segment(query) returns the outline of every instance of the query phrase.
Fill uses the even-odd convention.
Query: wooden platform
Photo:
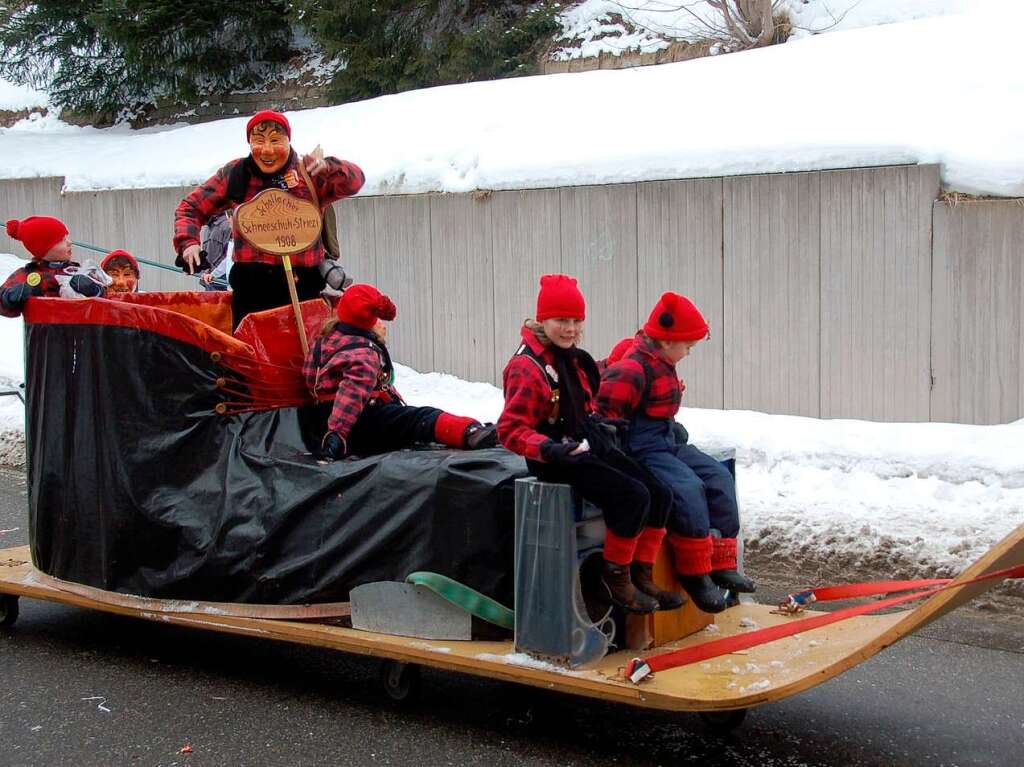
[[[709,711],[745,708],[779,700],[819,684],[849,669],[998,582],[974,584],[935,595],[915,609],[886,615],[859,617],[709,661],[658,673],[638,686],[621,678],[622,667],[638,653],[626,651],[610,655],[589,670],[565,671],[512,652],[511,642],[430,641],[397,637],[315,623],[235,617],[219,614],[213,604],[144,599],[135,607],[120,594],[116,604],[101,602],[59,588],[30,566],[28,546],[0,550],[0,593],[36,598],[177,625],[316,646],[498,679],[643,707],[679,711]],[[742,604],[716,616],[715,626],[657,649],[657,653],[794,619],[772,614],[769,605]],[[1024,563],[1024,526],[1020,527],[969,568],[958,580],[965,580],[990,571]]]

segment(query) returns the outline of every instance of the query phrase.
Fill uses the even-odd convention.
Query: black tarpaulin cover
[[[526,473],[522,460],[501,449],[483,451],[413,450],[323,465],[311,459],[313,408],[289,408],[218,415],[215,406],[232,397],[224,394],[224,379],[245,380],[238,371],[254,349],[194,319],[155,308],[103,300],[35,299],[27,315],[27,436],[31,548],[35,566],[51,576],[104,589],[150,597],[279,604],[344,600],[353,586],[377,580],[402,580],[410,571],[425,570],[445,574],[509,605],[512,601],[513,479]]]

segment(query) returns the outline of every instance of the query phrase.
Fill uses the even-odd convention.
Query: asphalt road
[[[743,727],[726,737],[711,735],[696,716],[643,711],[440,672],[425,671],[423,699],[411,707],[395,706],[379,688],[376,661],[318,649],[184,629],[24,599],[15,629],[0,633],[0,765],[240,765],[542,765],[679,764],[784,766],[795,765],[974,765],[1018,767],[1024,762],[1024,638],[1018,618],[962,610],[832,681],[786,701],[751,711]],[[27,543],[24,482],[15,474],[0,472],[0,548]]]

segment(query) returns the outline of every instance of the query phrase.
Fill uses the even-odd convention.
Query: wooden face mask
[[[278,125],[270,121],[263,121],[256,125],[251,132],[249,140],[252,158],[260,170],[265,173],[275,173],[285,166],[290,154],[290,141],[285,131]]]

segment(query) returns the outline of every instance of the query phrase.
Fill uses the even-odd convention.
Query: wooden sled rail
[[[189,627],[315,646],[496,679],[642,707],[667,710],[704,712],[742,709],[787,698],[837,676],[995,585],[998,581],[978,583],[937,593],[913,610],[874,616],[862,616],[701,663],[660,672],[637,686],[625,680],[621,672],[636,652],[616,652],[587,669],[568,671],[513,653],[512,642],[432,641],[397,637],[322,624],[230,616],[208,612],[154,611],[156,600],[140,600],[147,604],[131,607],[131,598],[101,602],[84,595],[54,588],[29,563],[28,547],[0,550],[0,593],[30,597]],[[742,604],[716,616],[716,626],[650,652],[661,652],[792,620],[774,613],[768,605]],[[1020,526],[957,577],[953,584],[1012,566],[1024,565],[1024,528]]]

